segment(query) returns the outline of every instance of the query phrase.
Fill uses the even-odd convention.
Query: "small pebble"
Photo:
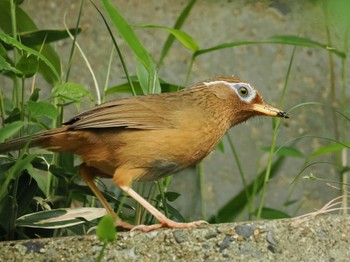
[[[266,236],[266,239],[268,243],[274,246],[278,245],[277,244],[276,240],[274,239],[271,233],[272,232],[268,232]]]
[[[232,237],[230,236],[225,236],[225,237],[219,246],[219,247],[220,252],[224,251],[223,250],[228,248],[231,244]]]
[[[175,230],[173,233],[173,235],[177,243],[181,243],[187,241],[188,238],[187,235],[186,235],[184,230]]]
[[[254,231],[256,228],[255,226],[251,225],[239,225],[235,227],[235,230],[237,234],[241,236],[245,239],[249,238],[252,234],[253,236]]]
[[[25,242],[21,245],[23,245],[27,248],[26,253],[27,254],[32,252],[37,253],[41,253],[41,249],[43,249],[45,245],[42,243],[34,241],[27,241],[29,242]]]
[[[206,238],[207,240],[215,237],[219,234],[218,233],[217,231],[209,231],[205,234],[204,238],[205,236],[205,240]]]
[[[211,247],[212,246],[208,243],[203,243],[202,246],[203,249],[210,249]]]

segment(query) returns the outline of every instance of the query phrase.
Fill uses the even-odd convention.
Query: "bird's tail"
[[[68,127],[64,126],[62,127],[61,127],[46,131],[42,132],[29,136],[18,138],[1,143],[0,144],[0,153],[3,153],[11,151],[18,150],[26,146],[31,147],[38,147],[46,145],[52,137],[61,133],[67,132],[67,128]]]

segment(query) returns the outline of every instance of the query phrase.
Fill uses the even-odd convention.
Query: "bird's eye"
[[[243,86],[241,86],[240,88],[239,86],[238,92],[239,90],[239,94],[243,97],[246,97],[247,96],[249,92],[247,88]]]

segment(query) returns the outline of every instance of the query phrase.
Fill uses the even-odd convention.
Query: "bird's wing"
[[[156,129],[173,128],[169,118],[166,119],[168,107],[161,96],[144,98],[134,97],[112,101],[101,105],[95,108],[78,115],[65,123],[64,124],[69,126],[69,129],[78,130],[76,129],[117,128],[148,129]]]

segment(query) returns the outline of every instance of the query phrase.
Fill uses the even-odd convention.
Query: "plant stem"
[[[164,183],[162,182],[165,182],[164,178],[161,179],[156,182],[158,186],[159,194],[160,192],[161,199],[163,206],[165,216],[169,217],[169,214],[167,206],[167,201],[165,195],[166,190],[164,186]]]
[[[4,105],[3,94],[0,90],[0,112],[1,124],[3,128],[5,125],[4,120],[5,122],[6,116],[5,107]]]
[[[227,132],[226,136],[228,140],[230,147],[231,150],[234,156],[234,158],[236,162],[243,185],[244,186],[247,199],[249,199],[249,193],[247,190],[247,182],[245,178],[244,172],[240,161],[239,156],[237,152],[234,144],[229,134]]]
[[[104,254],[105,249],[108,243],[109,242],[104,242],[99,254],[99,255],[96,261],[99,262],[101,262],[103,260]]]
[[[265,199],[267,184],[270,178],[272,163],[276,145],[278,131],[281,121],[280,119],[273,119],[274,127],[272,141],[270,149],[268,161],[263,185],[262,193],[257,213],[257,219],[261,218],[262,211]],[[291,70],[291,67],[293,63],[296,47],[294,47],[290,60],[287,71],[286,75],[283,89],[282,94],[280,101],[280,107],[283,107],[286,94],[286,90],[288,85],[289,78]]]
[[[349,213],[348,212],[348,200],[349,196],[348,187],[349,180],[348,176],[350,175],[350,171],[346,171],[340,174],[342,186],[341,188],[342,196],[342,207],[341,211],[344,215]],[[346,93],[347,82],[346,63],[346,59],[342,59],[342,96],[341,104],[343,113],[346,109],[347,104],[346,101],[347,98]],[[341,149],[341,166],[345,169],[348,165],[348,151],[350,151],[346,148]],[[347,123],[348,123],[345,119],[342,121],[343,125],[343,131],[344,131],[342,135],[343,139],[346,139],[347,127]]]
[[[16,5],[15,0],[11,0],[10,3],[11,7],[11,17],[12,31],[12,35],[14,39],[17,39],[17,32],[16,13]],[[13,76],[14,87],[13,92],[13,105],[15,105],[15,107],[20,108],[19,89],[18,80],[16,76]],[[17,62],[17,60],[18,50],[15,48],[14,47],[13,58],[15,65]]]
[[[76,24],[75,31],[73,39],[72,47],[71,48],[68,62],[66,75],[65,82],[68,82],[70,74],[70,72],[72,65],[73,56],[75,48],[76,40],[79,28],[80,20],[82,13],[83,0],[81,0],[80,3],[79,13],[78,18]]]
[[[206,220],[207,216],[206,205],[206,203],[204,199],[205,194],[204,183],[204,179],[203,164],[202,162],[197,165],[199,176],[199,187],[200,193],[201,211],[201,216],[203,220]]]

